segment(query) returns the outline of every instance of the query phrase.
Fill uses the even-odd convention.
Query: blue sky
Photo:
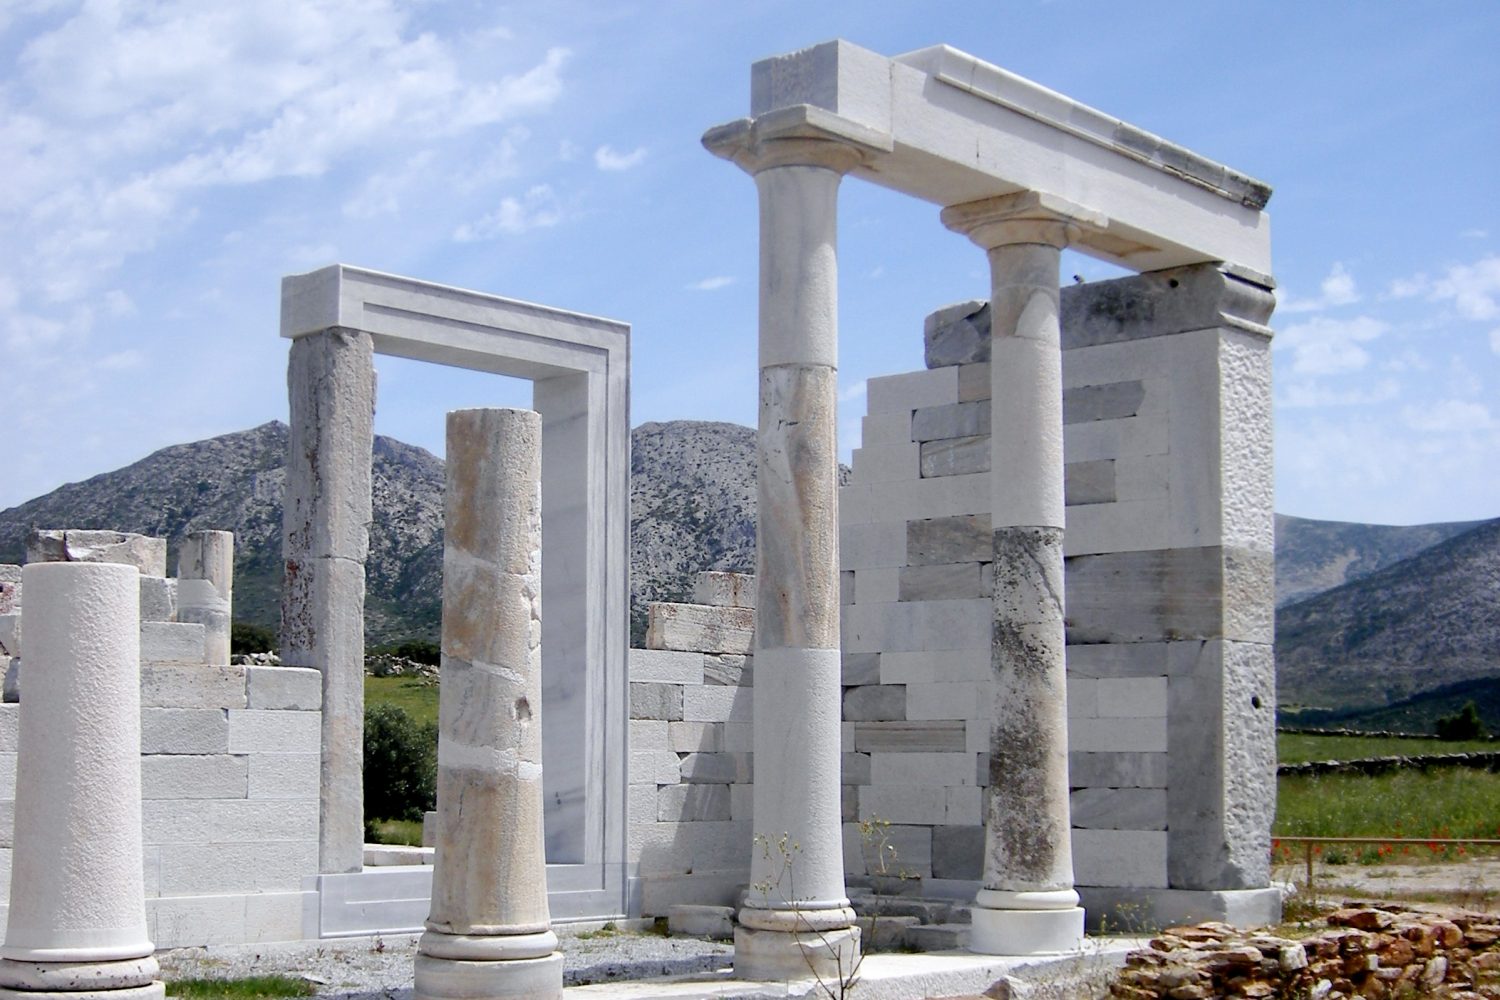
[[[681,418],[755,421],[756,206],[751,180],[700,148],[703,130],[748,112],[750,63],[837,36],[891,55],[944,41],[1271,183],[1273,250],[1281,300],[1276,316],[1277,510],[1304,516],[1398,524],[1500,515],[1500,74],[1500,6],[1490,2],[1265,4],[1018,2],[497,2],[474,0],[299,0],[292,2],[5,0],[0,10],[0,358],[7,399],[0,441],[0,508],[138,459],[160,447],[285,418],[285,342],[276,335],[280,276],[340,261],[616,318],[633,324],[633,423]],[[939,224],[936,209],[851,180],[841,193],[841,449],[856,446],[865,378],[921,367],[921,318],[936,307],[987,292],[983,255]],[[504,380],[382,358],[377,430],[442,453],[442,413],[458,406],[526,403],[529,394]],[[1109,267],[1073,257],[1064,272],[1104,278]]]

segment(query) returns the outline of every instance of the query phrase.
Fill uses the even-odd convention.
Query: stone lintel
[[[1230,328],[1268,338],[1273,334],[1267,323],[1276,304],[1270,280],[1254,281],[1222,265],[1201,264],[1150,272],[1116,279],[1063,286],[1060,313],[1063,350],[1176,334],[1209,328]]]

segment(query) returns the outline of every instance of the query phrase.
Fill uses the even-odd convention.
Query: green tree
[[[1456,714],[1437,718],[1435,725],[1437,734],[1440,739],[1447,741],[1454,741],[1484,739],[1488,737],[1487,727],[1479,715],[1475,701],[1469,700]]]
[[[421,820],[424,812],[434,808],[435,798],[437,727],[433,725],[419,725],[402,707],[386,704],[377,704],[366,709],[364,724],[364,773],[363,778],[365,817],[367,829],[372,821],[383,819]]]

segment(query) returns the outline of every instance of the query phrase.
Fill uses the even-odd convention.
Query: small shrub
[[[1470,700],[1454,715],[1441,717],[1436,720],[1435,727],[1439,739],[1449,741],[1483,739],[1488,736],[1487,727],[1479,716],[1475,701]]]
[[[424,639],[408,639],[395,643],[376,646],[367,648],[367,655],[388,655],[431,666],[440,666],[441,650],[439,643]]]
[[[364,797],[367,834],[371,832],[373,820],[388,819],[421,820],[423,812],[434,808],[435,798],[437,732],[435,726],[418,724],[406,711],[394,705],[378,704],[366,709],[364,724]]]
[[[274,631],[266,627],[243,621],[232,621],[230,636],[231,654],[271,653],[277,650],[277,636]]]

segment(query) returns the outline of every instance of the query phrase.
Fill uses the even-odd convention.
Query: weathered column
[[[991,424],[992,523],[995,588],[991,654],[996,690],[991,736],[983,881],[974,906],[970,949],[986,954],[1026,954],[1068,950],[1082,943],[1084,916],[1073,886],[1068,770],[1063,560],[1064,507],[1063,428],[1058,274],[1060,253],[1079,226],[1102,221],[1075,206],[1032,191],[945,208],[942,221],[988,251],[992,283]]]
[[[210,664],[229,664],[234,548],[233,532],[205,530],[191,532],[184,538],[179,556],[177,594],[177,619],[182,622],[199,623],[205,626],[206,662]]]
[[[363,683],[365,566],[370,521],[374,390],[373,347],[369,333],[332,327],[295,338],[290,349],[288,376],[290,415],[283,531],[284,575],[280,658],[285,665],[315,668],[322,672],[322,747],[320,807],[320,872],[359,872],[363,863]]]
[[[756,670],[753,705],[755,770],[750,891],[736,930],[735,972],[742,978],[776,980],[809,976],[839,977],[852,971],[859,952],[859,933],[845,892],[840,811],[840,645],[836,427],[837,367],[836,203],[840,179],[861,160],[857,147],[829,139],[757,139],[751,132],[731,144],[704,143],[753,174],[760,197],[759,387]]]
[[[0,951],[0,996],[150,998],[165,996],[146,923],[142,867],[140,735],[139,576],[136,567],[111,563],[55,562],[24,566],[27,691],[20,713],[12,879],[5,942]]]
[[[563,962],[550,926],[546,880],[543,815],[541,692],[541,525],[540,521],[541,423],[538,413],[523,410],[473,409],[448,413],[444,545],[441,692],[435,864],[431,908],[415,963],[415,993],[418,998],[561,997]]]

